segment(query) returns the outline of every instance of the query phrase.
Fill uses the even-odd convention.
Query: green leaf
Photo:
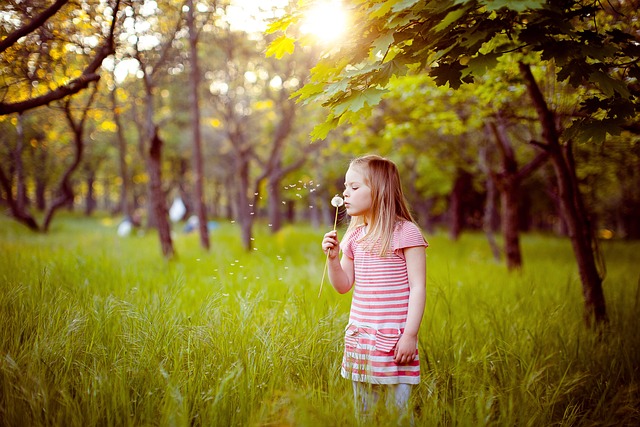
[[[291,98],[295,98],[297,97],[303,100],[311,98],[321,93],[323,93],[324,89],[324,83],[306,83],[303,87],[296,91],[291,95]]]
[[[330,131],[337,127],[338,121],[333,115],[329,114],[327,118],[323,123],[316,125],[310,134],[312,141],[325,139]]]
[[[522,12],[528,9],[538,9],[543,7],[547,0],[485,0],[480,2],[487,6],[487,10],[492,11],[496,11],[500,9],[505,8],[519,12]]]
[[[373,45],[371,49],[371,52],[374,56],[380,53],[384,55],[387,51],[389,47],[394,41],[394,31],[389,31],[385,34],[380,36],[375,40]]]
[[[393,76],[399,77],[400,76],[406,75],[407,70],[406,67],[401,67],[399,61],[392,60],[384,64],[380,69],[376,76],[376,80],[379,85],[385,86]]]
[[[401,0],[401,1],[395,4],[392,8],[392,12],[399,12],[412,7],[416,4],[422,0]]]
[[[619,135],[621,131],[621,121],[614,119],[605,119],[601,120],[593,119],[586,119],[573,122],[570,127],[566,129],[564,136],[568,139],[573,139],[577,142],[582,143],[591,142],[601,142],[605,141],[607,134],[612,135]]]
[[[494,68],[498,63],[498,59],[501,55],[497,53],[491,53],[484,55],[480,54],[470,59],[467,65],[467,69],[462,72],[464,76],[471,74],[476,77],[482,76],[489,70]]]
[[[458,63],[450,64],[444,64],[442,63],[437,67],[432,68],[429,74],[434,77],[435,81],[438,86],[443,86],[449,83],[450,88],[457,89],[461,84],[462,73],[461,70],[462,66]]]
[[[272,42],[266,52],[266,57],[274,56],[274,54],[277,59],[281,59],[285,53],[290,54],[294,53],[295,45],[295,39],[289,37],[285,35],[281,35]]]
[[[628,88],[625,84],[618,80],[612,78],[607,74],[600,71],[595,71],[589,75],[589,80],[597,85],[603,92],[606,96],[610,97],[614,96],[616,92],[623,97],[627,98],[631,96]]]
[[[374,88],[369,88],[360,92],[354,92],[346,98],[343,101],[332,107],[334,112],[338,117],[347,111],[356,112],[362,109],[366,105],[372,106],[376,105],[380,102],[382,95],[389,91],[386,90]]]
[[[274,21],[269,24],[265,32],[267,34],[271,34],[279,31],[283,32],[287,30],[289,26],[293,23],[294,19],[294,15],[286,15],[281,18]]]
[[[445,29],[454,22],[463,16],[464,16],[467,11],[467,8],[459,8],[461,9],[454,10],[448,13],[442,20],[439,24],[434,27],[434,31],[437,32],[441,31]]]
[[[324,95],[330,98],[331,97],[338,93],[342,93],[347,91],[348,87],[348,80],[344,79],[328,85],[324,91]]]
[[[390,12],[392,8],[395,4],[399,2],[399,0],[387,0],[377,4],[372,7],[373,12],[370,13],[369,18],[379,18],[385,16],[389,12]]]

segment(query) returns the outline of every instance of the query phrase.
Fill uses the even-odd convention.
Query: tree
[[[195,19],[194,0],[187,0],[187,23],[189,32],[190,82],[191,129],[192,133],[192,141],[193,147],[192,160],[194,176],[194,186],[195,208],[198,219],[198,226],[201,246],[208,250],[210,246],[206,211],[206,207],[204,199],[204,178],[202,152],[202,144],[200,118],[199,89],[201,78],[198,57],[198,29],[196,28]]]
[[[71,184],[71,179],[72,175],[77,169],[80,164],[84,152],[85,144],[84,138],[85,128],[90,109],[92,105],[99,86],[95,84],[80,111],[79,117],[75,117],[72,101],[72,97],[67,97],[64,101],[62,107],[65,117],[73,135],[74,153],[72,160],[67,167],[60,179],[58,187],[57,197],[53,200],[46,213],[43,225],[43,231],[48,231],[55,212],[63,206],[73,203],[74,193]]]
[[[157,229],[163,255],[167,258],[173,257],[175,253],[171,236],[171,230],[163,187],[162,170],[162,155],[164,142],[160,135],[160,127],[157,121],[155,96],[159,78],[164,75],[161,73],[167,66],[173,52],[173,42],[182,25],[183,20],[181,3],[177,4],[164,4],[164,11],[173,13],[154,15],[159,10],[151,11],[149,5],[138,4],[131,7],[132,19],[144,28],[150,19],[155,22],[156,26],[149,26],[151,35],[155,42],[153,46],[147,46],[143,41],[144,34],[140,33],[135,34],[135,42],[131,48],[131,55],[137,60],[142,77],[142,81],[144,97],[144,117],[139,123],[139,127],[141,151],[146,152],[145,158],[149,180],[150,213]],[[168,21],[164,21],[160,18],[168,15]],[[153,6],[160,7],[153,2]],[[170,23],[171,18],[175,20]]]
[[[501,170],[496,173],[490,173],[492,181],[494,181],[500,193],[502,213],[502,228],[507,266],[509,270],[522,268],[522,258],[519,240],[519,204],[518,199],[521,189],[522,181],[544,163],[548,157],[547,151],[543,151],[523,167],[519,167],[516,159],[514,150],[506,131],[504,120],[501,114],[497,114],[496,122],[489,122],[488,127],[500,154]]]
[[[223,165],[228,174],[226,189],[231,195],[235,218],[240,228],[243,247],[249,251],[252,247],[253,224],[258,212],[259,204],[264,195],[264,184],[267,188],[266,197],[272,230],[276,232],[280,225],[283,207],[280,190],[282,179],[305,164],[310,153],[320,148],[321,144],[308,145],[308,121],[298,120],[302,107],[290,99],[291,93],[298,88],[307,77],[310,52],[301,52],[285,61],[278,61],[264,58],[265,42],[263,35],[253,31],[235,28],[228,21],[227,9],[225,2],[218,4],[219,15],[216,20],[215,43],[208,45],[207,56],[216,59],[212,70],[205,74],[210,93],[207,113],[215,118],[218,133],[223,135],[226,142],[219,151],[226,153],[224,159],[234,166]]]
[[[97,13],[94,19],[99,20],[96,27],[100,28],[100,21],[111,18],[107,33],[102,36],[104,41],[87,56],[90,60],[84,66],[65,76],[56,76],[48,72],[41,73],[12,65],[31,63],[40,66],[43,57],[50,62],[43,67],[50,67],[63,54],[64,50],[70,43],[64,39],[56,40],[56,35],[65,31],[77,31],[76,27],[67,18],[60,16],[62,8],[67,4],[69,0],[57,0],[54,4],[43,10],[39,7],[26,8],[22,10],[17,9],[17,4],[3,12],[19,20],[22,24],[0,41],[1,67],[17,72],[4,75],[3,84],[5,91],[4,98],[0,103],[0,115],[19,113],[42,106],[76,93],[88,87],[91,82],[95,82],[100,78],[99,69],[104,59],[115,52],[114,37],[120,0],[112,0],[105,9],[106,18]],[[40,90],[33,94],[30,87],[35,82],[47,83],[38,86]],[[53,16],[59,18],[47,28],[44,27]],[[82,34],[77,34],[74,41],[82,45]],[[32,11],[41,11],[34,16],[27,15]],[[96,31],[93,36],[100,33]],[[72,41],[75,37],[69,37]]]
[[[103,3],[97,8],[82,2],[82,8],[63,8],[69,2],[59,0],[47,7],[40,4],[13,2],[2,12],[13,19],[5,22],[17,22],[15,29],[7,34],[0,44],[3,98],[0,102],[0,116],[18,112],[20,125],[25,112],[68,97],[81,91],[100,78],[98,70],[105,58],[114,52],[114,37],[120,0]],[[4,191],[13,217],[33,230],[40,229],[36,221],[25,208],[24,180],[21,156],[23,145],[18,144],[16,150],[17,194],[14,200],[10,176],[0,169],[0,183]],[[48,229],[55,208],[50,208],[44,221],[44,231]],[[90,23],[79,30],[74,23],[74,19],[86,19]],[[63,192],[69,190],[68,177]],[[101,40],[102,44],[95,44],[94,40]]]
[[[532,141],[548,152],[555,171],[564,218],[568,224],[569,234],[581,277],[587,322],[603,323],[607,320],[601,275],[596,264],[593,230],[586,215],[577,186],[571,148],[573,141],[603,140],[607,134],[618,134],[624,130],[637,128],[635,121],[640,107],[638,82],[640,49],[629,27],[614,15],[629,5],[628,13],[634,13],[631,5],[619,1],[614,13],[595,2],[526,0],[518,1],[476,1],[388,0],[380,2],[362,1],[353,6],[353,31],[362,37],[352,39],[326,55],[313,70],[312,79],[298,94],[303,100],[320,100],[331,110],[324,124],[316,128],[314,135],[320,138],[339,123],[356,121],[382,98],[391,77],[425,70],[440,84],[456,89],[480,76],[495,65],[499,58],[510,55],[519,62],[520,81],[527,89],[532,104],[536,110],[543,141]],[[556,79],[586,89],[587,93],[581,104],[580,117],[572,120],[567,128],[558,128],[557,118],[547,102],[534,76],[531,64],[550,64],[557,66]],[[273,52],[291,50],[294,40],[286,31],[299,20],[301,11],[280,19],[270,30],[286,33],[274,42]]]

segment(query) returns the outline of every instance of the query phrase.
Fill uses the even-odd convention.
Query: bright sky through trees
[[[316,1],[305,14],[306,15],[301,27],[302,32],[312,34],[322,42],[327,43],[334,41],[341,37],[346,31],[348,21],[346,12],[343,9],[341,1],[338,0]]]
[[[233,0],[226,10],[226,14],[223,19],[232,30],[244,31],[253,34],[262,35],[267,28],[269,21],[284,14],[290,0]],[[340,0],[313,0],[306,3],[307,10],[300,28],[303,33],[313,35],[321,43],[330,43],[339,39],[346,31],[348,23],[348,17]],[[127,75],[137,73],[138,69],[137,61],[130,59],[123,59],[116,67],[115,73],[117,82],[125,79]],[[130,39],[135,42],[135,33],[139,30],[145,30],[144,22],[136,24],[139,28],[134,28],[133,19],[127,19],[124,25]],[[153,16],[158,4],[154,1],[146,2],[144,8],[139,12],[143,16]],[[151,48],[158,42],[153,35],[142,35],[140,40],[142,48]],[[112,59],[108,58],[105,62],[106,69],[113,69]]]

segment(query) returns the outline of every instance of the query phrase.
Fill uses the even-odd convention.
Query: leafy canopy
[[[557,0],[351,0],[344,2],[353,16],[349,39],[325,52],[311,72],[311,81],[295,94],[301,102],[320,102],[331,110],[326,121],[314,131],[313,138],[322,138],[333,128],[344,121],[355,122],[374,105],[379,102],[391,77],[426,72],[440,85],[458,89],[465,83],[471,83],[495,67],[499,57],[516,54],[521,62],[530,63],[537,58],[555,64],[557,81],[568,81],[571,85],[588,89],[579,111],[580,118],[573,122],[569,135],[584,139],[601,138],[607,133],[616,134],[633,122],[640,109],[638,84],[640,47],[619,11],[604,9],[600,2]],[[293,40],[302,45],[304,39],[295,37],[296,25],[301,21],[306,2],[300,2],[300,8],[273,24],[269,31],[283,34],[274,40],[267,54],[279,56],[294,49]]]

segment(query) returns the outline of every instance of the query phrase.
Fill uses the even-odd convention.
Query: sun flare
[[[314,36],[325,43],[337,40],[346,33],[348,22],[347,14],[342,5],[341,1],[335,0],[319,0],[305,12],[305,17],[301,27],[301,31]]]

